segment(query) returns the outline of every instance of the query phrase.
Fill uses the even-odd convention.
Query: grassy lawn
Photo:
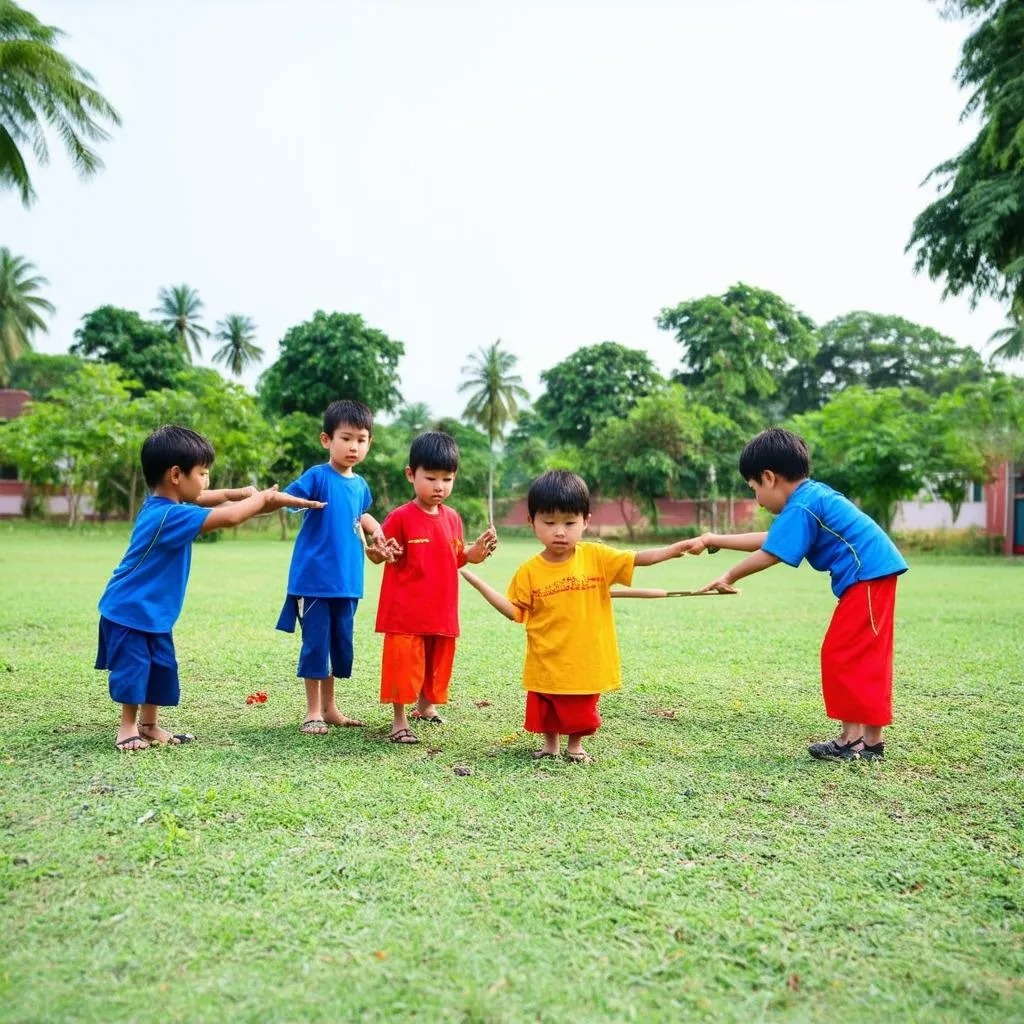
[[[461,642],[446,726],[419,728],[423,745],[397,748],[384,742],[390,717],[377,703],[380,639],[372,632],[379,570],[368,566],[368,595],[358,615],[355,676],[340,688],[342,710],[369,719],[367,730],[333,730],[327,738],[301,736],[302,687],[293,676],[298,639],[274,632],[291,547],[264,536],[196,547],[189,593],[176,634],[184,701],[164,722],[199,735],[192,746],[119,756],[112,747],[117,721],[103,674],[94,671],[97,597],[126,544],[123,528],[78,534],[0,524],[0,1019],[7,1021],[361,1021],[850,1020],[962,1022],[1024,1020],[1024,565],[1006,560],[918,560],[900,586],[897,629],[897,716],[884,765],[830,765],[808,759],[805,743],[829,735],[817,681],[817,650],[833,606],[826,577],[780,567],[747,581],[739,599],[622,602],[616,609],[626,685],[601,703],[606,726],[590,743],[594,767],[530,761],[534,740],[522,732],[521,633],[464,586]],[[730,554],[637,570],[638,585],[702,585]],[[536,544],[506,542],[482,574],[502,586]],[[265,705],[244,704],[254,690],[269,691]]]

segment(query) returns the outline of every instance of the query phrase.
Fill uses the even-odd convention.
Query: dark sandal
[[[122,752],[127,752],[131,753],[136,751],[149,749],[153,742],[137,734],[115,742],[115,747]],[[127,746],[134,742],[144,743],[144,746],[134,747]]]
[[[594,763],[594,757],[587,752],[583,752],[579,753],[566,753],[565,757],[568,762],[575,764],[580,764],[589,765]]]
[[[408,745],[418,744],[420,740],[409,728],[403,728],[392,733],[389,738],[390,743],[394,743]]]
[[[807,749],[811,757],[821,760],[842,761],[858,760],[861,752],[853,748],[863,744],[863,738],[859,737],[847,743],[843,743],[836,739],[832,739],[811,744]]]
[[[152,744],[161,745],[180,745],[195,741],[195,736],[191,734],[171,734],[171,739],[164,741],[160,741],[150,736],[142,737],[147,740]],[[139,723],[139,730],[145,729],[149,730],[157,728],[156,723]]]
[[[322,736],[327,734],[328,728],[327,723],[321,719],[311,719],[303,722],[300,730],[303,734],[308,735]],[[323,732],[307,728],[310,726],[323,726]]]
[[[438,715],[426,716],[423,715],[417,711],[414,711],[410,713],[409,717],[420,722],[431,724],[444,724],[445,720]]]
[[[558,758],[558,754],[545,751],[546,750],[540,749],[532,752],[531,756],[533,760],[553,759],[553,760]]]

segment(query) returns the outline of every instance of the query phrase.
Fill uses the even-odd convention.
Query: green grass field
[[[0,1019],[7,1021],[759,1021],[1004,1021],[1024,1019],[1024,564],[1002,560],[918,560],[900,585],[897,626],[897,716],[883,765],[818,763],[806,757],[805,743],[830,734],[817,687],[817,650],[833,604],[826,577],[779,567],[746,582],[739,599],[620,602],[616,610],[626,685],[601,703],[606,725],[588,745],[598,760],[592,767],[529,760],[535,741],[522,732],[521,633],[464,586],[461,642],[446,726],[420,728],[422,746],[386,744],[389,715],[377,703],[380,639],[372,632],[379,569],[368,566],[353,679],[340,688],[342,710],[369,719],[367,730],[333,730],[327,738],[301,736],[302,687],[293,676],[298,639],[274,632],[291,548],[266,535],[197,546],[185,610],[176,631],[184,701],[164,722],[199,735],[193,746],[120,756],[112,747],[117,719],[102,673],[95,672],[96,600],[126,544],[124,528],[78,533],[0,524]],[[728,552],[637,571],[638,585],[699,585],[717,575]],[[536,544],[505,543],[482,574],[501,586]],[[256,689],[270,693],[262,706],[243,702]]]

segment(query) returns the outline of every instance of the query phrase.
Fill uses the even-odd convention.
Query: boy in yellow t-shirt
[[[582,746],[583,737],[592,735],[602,723],[597,707],[600,694],[621,688],[621,672],[609,586],[615,583],[630,585],[634,567],[654,564],[686,554],[687,541],[638,552],[616,550],[599,543],[580,542],[590,520],[589,488],[581,477],[568,471],[555,469],[537,478],[529,489],[527,502],[530,525],[544,549],[517,569],[505,597],[470,572],[462,569],[462,575],[503,615],[526,626],[527,650],[522,682],[527,692],[525,730],[544,735],[544,746],[532,755],[537,759],[560,755],[560,734],[568,735],[567,760],[588,764],[592,759]]]

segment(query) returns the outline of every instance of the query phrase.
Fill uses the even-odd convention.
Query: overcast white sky
[[[972,129],[957,122],[964,100],[952,79],[967,24],[943,21],[928,0],[365,0],[20,0],[35,14],[69,33],[63,49],[92,72],[125,121],[102,151],[108,169],[90,182],[78,182],[62,153],[34,178],[40,200],[26,213],[12,193],[0,193],[0,242],[36,263],[59,310],[39,350],[65,351],[82,314],[106,302],[149,312],[160,286],[188,282],[205,300],[208,326],[231,311],[253,316],[269,363],[285,330],[320,309],[356,312],[407,346],[401,369],[403,395],[446,415],[462,411],[456,387],[468,353],[500,336],[519,357],[524,382],[536,394],[539,373],[580,346],[608,339],[647,349],[666,373],[679,362],[676,343],[653,325],[659,309],[743,281],[775,291],[819,321],[859,308],[899,314],[981,348],[1003,320],[999,307],[941,299],[941,284],[914,275],[904,248],[915,216],[934,193],[918,186],[931,168],[963,147]]]

